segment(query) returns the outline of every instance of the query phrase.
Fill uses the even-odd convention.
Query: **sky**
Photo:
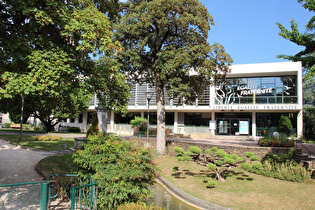
[[[208,43],[212,44],[216,42],[224,46],[228,54],[230,54],[235,64],[265,63],[280,62],[286,62],[287,60],[276,58],[277,55],[283,54],[294,55],[305,48],[298,46],[278,35],[280,31],[276,23],[279,22],[290,30],[290,19],[297,21],[300,32],[305,32],[305,26],[308,21],[314,14],[305,9],[295,0],[200,0],[201,3],[207,7],[208,11],[214,20],[216,26],[211,26],[209,33]]]

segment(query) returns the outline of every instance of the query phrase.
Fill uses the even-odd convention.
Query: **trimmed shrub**
[[[68,132],[75,133],[80,133],[81,131],[82,130],[78,127],[69,127],[68,130]]]
[[[248,159],[249,158],[252,156],[254,156],[254,153],[252,152],[246,152],[245,155]]]
[[[201,149],[199,147],[195,146],[190,146],[189,149],[189,151],[196,154],[200,154],[201,153]]]
[[[207,182],[207,186],[206,184],[207,188],[215,188],[217,186],[217,182],[214,180],[208,180]]]
[[[235,154],[231,154],[231,156],[230,157],[235,160],[238,160],[240,158]]]
[[[225,161],[226,164],[233,165],[235,162],[235,160],[231,158],[227,158]]]
[[[99,129],[98,122],[97,114],[95,111],[92,115],[92,124],[88,130],[87,131],[86,137],[89,137],[90,135],[94,135],[99,133]]]
[[[291,133],[292,128],[292,124],[290,119],[289,118],[289,117],[281,115],[280,120],[278,122],[278,126],[277,128],[280,133],[284,133],[287,134]]]
[[[215,152],[219,150],[218,149],[217,147],[212,147],[211,150]]]
[[[259,157],[258,159],[258,156],[254,156],[256,155],[250,157],[250,161],[258,161]]]
[[[226,154],[224,150],[223,149],[219,149],[216,153],[215,156],[217,157],[219,157],[223,158]]]
[[[253,166],[249,163],[243,163],[241,167],[246,171],[250,171],[252,167]]]
[[[206,149],[205,152],[205,154],[211,154],[212,150],[210,149]]]
[[[209,164],[207,164],[207,168],[212,171],[216,170],[216,168],[217,168],[215,164],[211,163]]]
[[[4,123],[4,128],[10,128],[10,125],[15,123]]]
[[[252,169],[258,170],[262,168],[262,163],[258,162],[256,162],[252,164]]]
[[[179,147],[174,147],[174,151],[178,153],[184,153],[185,151],[183,148]]]
[[[222,160],[219,160],[215,161],[215,164],[218,166],[222,166],[223,165],[223,161]]]

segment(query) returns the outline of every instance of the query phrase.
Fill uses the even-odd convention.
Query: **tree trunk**
[[[157,77],[156,82],[156,92],[157,112],[157,151],[160,156],[166,155],[165,154],[166,145],[165,134],[165,110],[164,91],[164,86],[161,82],[159,77]]]
[[[219,181],[225,181],[224,175],[226,175],[224,174],[232,168],[230,167],[227,168],[220,171],[217,169],[215,171],[216,175],[216,179]]]

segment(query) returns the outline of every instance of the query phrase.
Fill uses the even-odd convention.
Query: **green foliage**
[[[92,124],[87,131],[86,136],[87,137],[91,136],[89,135],[94,135],[99,133],[98,119],[97,114],[95,111],[92,115]]]
[[[184,153],[185,151],[183,148],[179,147],[174,147],[174,151],[178,153]]]
[[[246,171],[250,171],[252,168],[252,164],[248,163],[244,163],[240,166]]]
[[[262,163],[260,162],[256,162],[252,164],[252,170],[258,170],[262,168]]]
[[[223,158],[226,154],[224,150],[223,149],[219,149],[219,151],[218,149],[215,155],[216,157],[220,157]]]
[[[68,132],[75,133],[80,133],[81,131],[82,130],[78,127],[69,127],[68,130]]]
[[[196,154],[200,154],[201,153],[201,149],[199,147],[195,146],[190,146],[189,149],[189,151]]]
[[[44,0],[42,1],[7,1],[1,4],[3,8],[1,13],[6,14],[1,20],[0,53],[0,78],[2,82],[0,92],[0,111],[9,113],[16,120],[20,112],[17,106],[6,106],[6,104],[20,104],[21,96],[25,96],[25,115],[29,116],[32,112],[44,124],[47,131],[52,131],[55,124],[61,119],[77,116],[81,111],[85,110],[93,94],[96,93],[102,107],[124,112],[130,94],[129,87],[125,82],[125,75],[119,71],[118,64],[114,57],[121,48],[120,44],[113,40],[112,25],[105,13],[114,19],[113,15],[119,13],[119,9],[114,12],[110,11],[112,7],[107,5],[119,5],[118,1],[94,1],[86,0],[78,1],[72,0],[66,1]]]
[[[139,132],[143,133],[147,132],[147,119],[136,116],[135,117],[134,119],[130,121],[130,123],[132,126],[133,129],[136,125],[137,126],[139,127]]]
[[[164,210],[160,207],[148,206],[146,204],[142,202],[137,202],[139,203],[127,203],[122,205],[117,208],[117,210],[136,210],[134,209],[141,210]]]
[[[177,156],[177,160],[180,161],[190,161],[191,160],[190,156],[189,156],[182,154],[178,154]]]
[[[288,162],[280,163],[265,161],[260,169],[254,172],[265,176],[272,177],[283,180],[291,181],[296,182],[307,182],[311,177],[311,172],[301,165],[293,161]]]
[[[275,154],[268,154],[263,158],[262,162],[269,161],[269,162],[282,163],[291,161],[293,157],[295,150],[296,149],[290,149],[290,150],[287,154],[283,154],[280,156],[279,156]]]
[[[281,115],[280,119],[278,123],[278,128],[277,128],[280,133],[283,133],[287,134],[291,133],[292,129],[292,124],[290,119],[289,118],[289,117]]]
[[[214,180],[208,180],[207,182],[207,186],[206,184],[207,188],[215,188],[217,186],[217,182]]]
[[[225,162],[225,164],[233,165],[235,162],[235,160],[231,158],[228,158],[224,160]]]
[[[207,168],[212,171],[216,170],[216,168],[217,168],[215,164],[211,163],[209,164],[207,164]]]
[[[234,160],[238,160],[240,158],[235,154],[231,154],[231,156],[230,157]]]
[[[172,170],[172,172],[175,172],[179,170],[179,167],[178,166],[174,166]]]
[[[206,149],[205,152],[205,154],[211,154],[212,150],[210,149]]]
[[[252,152],[246,152],[245,155],[248,159],[249,158],[252,156],[254,156],[254,153]]]
[[[215,163],[217,166],[222,166],[223,165],[223,161],[221,160],[216,160]]]
[[[78,166],[81,175],[90,176],[96,179],[98,183],[98,204],[100,209],[115,209],[120,205],[131,202],[136,203],[149,195],[148,187],[153,183],[158,170],[156,166],[152,161],[153,157],[152,153],[148,150],[143,148],[136,148],[135,145],[130,142],[125,141],[113,136],[98,134],[100,135],[91,135],[88,142],[83,145],[83,149],[77,150],[73,157],[74,157],[74,161]]]
[[[258,161],[259,158],[257,158],[259,157],[254,155],[250,157],[250,161]]]
[[[215,152],[219,151],[218,150],[218,148],[216,147],[212,147],[211,150]]]
[[[118,52],[118,59],[121,64],[121,71],[126,73],[132,81],[139,82],[145,82],[150,86],[156,86],[155,91],[157,95],[164,96],[164,91],[172,99],[185,97],[185,103],[192,103],[202,94],[204,90],[211,82],[210,78],[214,77],[217,79],[223,78],[229,71],[229,66],[232,61],[231,57],[226,53],[224,47],[217,43],[210,46],[208,42],[208,32],[213,21],[205,6],[201,4],[198,0],[159,0],[145,1],[131,0],[126,3],[127,9],[117,25],[115,25],[115,36],[125,49]],[[165,131],[165,112],[157,112],[157,119],[162,128],[157,130],[157,146],[160,153],[164,154],[165,139],[161,136]],[[164,109],[165,105],[165,97],[157,97],[157,109]],[[195,70],[196,74],[190,74],[191,69]]]
[[[10,128],[10,125],[14,123],[4,123],[4,128]]]
[[[258,141],[259,146],[270,147],[290,147],[294,146],[294,141],[292,139],[288,139],[288,137],[284,135],[280,135],[280,137],[270,136],[265,136]]]

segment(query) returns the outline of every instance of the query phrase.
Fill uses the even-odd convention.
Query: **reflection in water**
[[[168,210],[195,210],[200,209],[189,205],[187,203],[183,202],[171,194],[159,184],[157,183],[156,183],[150,188],[152,193],[153,197],[146,201],[146,204],[149,206],[154,205],[152,206],[162,207]]]

